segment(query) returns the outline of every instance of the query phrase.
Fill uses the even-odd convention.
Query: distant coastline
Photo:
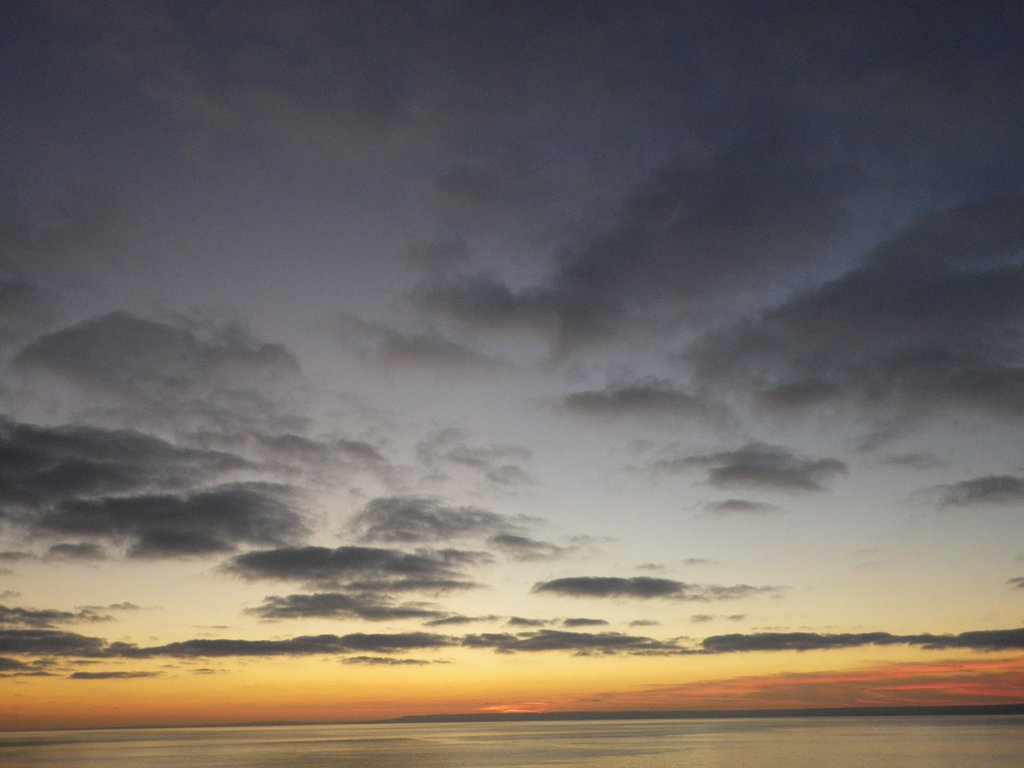
[[[413,715],[372,722],[381,723],[434,723],[617,720],[668,719],[704,719],[814,717],[958,715],[1024,715],[1024,703],[979,705],[843,707],[835,708],[735,710],[597,711],[576,711],[529,713],[474,713],[442,715]]]

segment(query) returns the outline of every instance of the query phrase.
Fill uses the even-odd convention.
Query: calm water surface
[[[354,725],[108,730],[0,733],[0,765],[93,768],[220,768],[230,766],[253,768],[560,768],[575,766],[598,768],[990,768],[1024,766],[1024,716],[932,717],[778,718],[761,719]]]

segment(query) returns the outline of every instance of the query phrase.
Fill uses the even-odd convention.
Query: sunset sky
[[[0,6],[0,729],[370,719],[422,714],[521,711],[739,709],[1024,702],[1024,7],[1021,3],[527,2],[231,2],[12,0]]]

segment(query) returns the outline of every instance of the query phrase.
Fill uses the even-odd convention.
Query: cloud
[[[584,618],[567,618],[562,621],[562,625],[568,628],[572,628],[592,626],[603,626],[608,625],[608,621],[600,619]]]
[[[0,653],[24,655],[93,657],[102,655],[107,646],[106,641],[101,638],[90,637],[62,630],[48,629],[12,629],[0,628]]]
[[[988,411],[997,415],[1018,416],[1024,413],[1023,374],[1019,352],[1024,313],[1019,297],[1024,291],[1024,200],[1014,198],[982,201],[926,214],[867,253],[859,265],[823,284],[796,294],[785,302],[698,338],[685,355],[703,386],[729,390],[755,398],[763,407],[790,410],[842,403],[881,418],[900,414],[911,417],[950,408]]]
[[[255,430],[227,433],[208,430],[199,430],[191,436],[200,445],[205,448],[258,457],[263,460],[302,466],[320,466],[338,462],[345,464],[374,468],[384,463],[385,459],[376,447],[365,441],[336,437],[320,439],[314,439],[287,431],[269,433]]]
[[[392,601],[375,595],[335,593],[295,594],[284,596],[267,596],[260,606],[246,611],[266,620],[302,618],[356,618],[372,621],[383,621],[409,619],[431,619],[434,626],[440,621],[451,624],[450,619],[444,622],[442,612],[411,604],[394,605]]]
[[[0,657],[0,673],[4,674],[14,672],[20,672],[27,671],[31,669],[30,665],[12,658],[4,657]]]
[[[905,454],[899,454],[887,457],[883,460],[885,464],[890,466],[920,470],[926,470],[943,466],[947,463],[932,454],[928,453],[909,453]]]
[[[518,560],[545,560],[552,559],[562,556],[566,551],[565,549],[546,542],[536,540],[528,537],[507,533],[502,533],[489,538],[489,543],[512,558]]]
[[[932,487],[929,491],[938,495],[940,507],[964,507],[982,504],[1011,505],[1024,503],[1024,479],[1016,476],[1000,475],[991,475],[971,479],[952,484]]]
[[[127,611],[134,611],[141,610],[140,606],[130,602],[124,601],[125,602],[116,603],[105,606],[81,606],[79,610],[97,611],[100,610]]]
[[[777,587],[738,585],[731,586],[692,584],[662,578],[642,577],[568,577],[535,584],[532,593],[551,593],[570,597],[625,598],[650,599],[655,598],[668,598],[689,601],[702,601],[738,599],[758,594],[779,592]]]
[[[558,410],[575,416],[610,419],[636,417],[655,419],[721,416],[724,412],[723,405],[686,393],[672,382],[664,380],[651,380],[598,390],[578,391],[565,396],[557,406]]]
[[[112,617],[100,614],[93,609],[85,608],[73,612],[48,609],[38,610],[0,605],[0,627],[52,628],[56,625],[78,622],[96,622],[109,621]]]
[[[423,551],[413,554],[391,549],[351,546],[344,546],[333,549],[315,546],[287,547],[249,552],[231,558],[223,567],[225,571],[249,580],[265,579],[308,582],[314,584],[336,586],[342,584],[355,591],[445,591],[475,587],[475,583],[467,580],[461,569],[490,561],[485,554],[455,550]]]
[[[474,617],[458,615],[448,615],[443,617],[424,622],[425,626],[431,627],[448,626],[455,626],[484,621],[494,621],[499,617],[492,615]]]
[[[301,376],[295,356],[282,345],[257,341],[236,326],[202,328],[182,323],[175,325],[139,318],[124,312],[113,312],[43,336],[25,347],[14,360],[19,369],[54,375],[78,388],[94,408],[98,405],[127,409],[138,422],[145,418],[181,426],[186,416],[221,427],[238,428],[257,421],[264,422],[300,388]]]
[[[458,275],[438,282],[424,284],[412,296],[419,307],[429,315],[443,317],[481,330],[533,330],[548,331],[556,327],[557,317],[554,298],[547,289],[537,288],[515,292],[502,280],[484,275]]]
[[[15,562],[32,559],[35,559],[35,555],[29,552],[23,551],[0,551],[0,562]]]
[[[31,283],[21,280],[11,280],[0,277],[0,348],[15,343],[33,332],[49,318],[46,301],[41,291]]]
[[[0,499],[7,504],[46,507],[74,498],[135,492],[152,488],[179,489],[208,481],[219,474],[246,468],[250,465],[241,458],[229,453],[177,446],[162,439],[131,430],[115,430],[80,425],[40,426],[22,423],[0,416]]]
[[[68,679],[83,680],[112,680],[146,678],[157,677],[161,675],[161,672],[130,671],[106,671],[96,672],[80,671],[70,674]]]
[[[498,363],[464,344],[445,337],[436,331],[422,332],[404,332],[387,326],[367,322],[349,314],[339,314],[334,320],[332,329],[335,337],[339,342],[365,359],[384,366],[403,366],[420,367],[440,372],[490,372],[498,367]]]
[[[241,657],[321,655],[338,655],[350,653],[390,653],[450,647],[457,644],[457,639],[449,636],[420,632],[377,634],[354,633],[341,636],[330,634],[303,636],[282,640],[202,639],[195,639],[147,647],[121,643],[111,644],[107,655],[131,658],[146,658],[166,656],[180,658]]]
[[[705,623],[714,621],[720,619],[725,619],[731,621],[741,621],[746,618],[746,614],[735,614],[723,616],[706,614],[696,614],[691,616],[691,621],[694,623]]]
[[[802,632],[778,633],[735,634],[712,636],[704,639],[701,644],[703,650],[710,653],[796,650],[801,651],[859,647],[865,646],[912,645],[931,650],[954,649],[967,649],[979,651],[992,651],[1024,649],[1024,628],[1003,630],[987,630],[964,632],[957,635],[894,635],[884,632],[833,634],[822,634]]]
[[[529,460],[531,453],[529,449],[518,445],[502,445],[474,446],[469,444],[466,434],[461,430],[450,428],[439,431],[417,445],[417,458],[427,467],[438,472],[469,470],[497,485],[506,485],[532,482],[532,477],[518,464]]]
[[[712,485],[725,488],[742,487],[754,487],[790,491],[819,491],[824,489],[823,483],[836,475],[845,473],[848,467],[837,459],[811,459],[800,457],[781,447],[759,443],[750,443],[737,450],[690,457],[684,460],[684,464],[708,467],[706,480]]]
[[[468,635],[462,639],[462,646],[472,648],[492,648],[501,653],[555,651],[571,651],[578,655],[600,654],[605,655],[644,655],[686,652],[673,642],[664,642],[641,636],[634,636],[611,632],[593,634],[543,629],[541,630],[514,634],[504,633],[491,633]]]
[[[115,430],[77,425],[48,427],[26,424],[0,417],[0,515],[36,537],[101,538],[112,544],[127,544],[130,556],[151,558],[199,555],[230,551],[242,544],[284,544],[307,532],[298,513],[292,508],[296,493],[287,486],[263,482],[216,483],[222,476],[254,467],[250,462],[231,453],[181,446],[132,430]],[[59,542],[48,548],[48,559],[101,559],[106,554],[98,542]]]
[[[603,233],[572,244],[547,279],[535,285],[515,290],[501,280],[480,275],[445,281],[418,294],[420,305],[428,315],[443,316],[479,330],[522,327],[550,328],[556,357],[585,344],[614,336],[624,325],[687,322],[717,310],[722,300],[763,289],[764,283],[805,265],[838,230],[844,219],[842,198],[846,190],[836,167],[808,160],[808,137],[776,117],[761,113],[756,131],[734,133],[699,163],[684,157],[664,164],[635,194],[622,203],[611,225],[598,225]]]
[[[84,542],[80,543],[63,543],[51,545],[47,551],[46,559],[57,560],[81,561],[104,560],[107,556],[105,550],[100,546],[94,543]]]
[[[253,482],[226,485],[181,496],[167,494],[66,500],[41,515],[36,524],[38,530],[59,535],[103,536],[116,540],[126,539],[130,542],[129,555],[141,558],[175,557],[211,554],[233,550],[239,544],[268,544],[283,543],[305,533],[306,529],[299,517],[285,502],[292,493],[285,487]]]
[[[433,663],[442,663],[418,659],[398,659],[390,657],[372,656],[354,656],[341,660],[346,664],[358,664],[374,666],[418,666],[429,665]]]
[[[403,254],[406,260],[413,264],[429,276],[436,277],[447,273],[456,267],[463,265],[471,259],[466,243],[460,240],[445,239],[417,243],[409,247]]]
[[[116,83],[185,132],[188,139],[176,150],[197,153],[206,162],[213,162],[216,149],[253,140],[259,153],[276,156],[282,153],[294,162],[328,162],[334,154],[358,156],[394,130],[407,113],[409,75],[404,64],[409,46],[418,51],[420,36],[409,37],[397,9],[370,13],[368,7],[356,6],[345,13],[330,5],[302,4],[285,18],[275,6],[256,6],[246,13],[232,9],[198,9],[186,22],[161,3],[127,10],[116,5],[86,12],[74,4],[59,4],[46,9],[62,39],[60,65],[79,68],[81,76],[101,77],[100,83]],[[217,65],[208,60],[207,43],[214,38],[224,60]]]
[[[434,498],[408,496],[378,498],[367,503],[361,511],[351,518],[348,527],[361,541],[391,543],[429,543],[470,538],[481,538],[499,532],[519,529],[504,516],[474,507],[449,507]]]
[[[1015,577],[1007,581],[1007,584],[1017,588],[1024,589],[1024,577]]]
[[[546,592],[579,597],[633,597],[638,598],[673,597],[684,594],[689,586],[684,583],[662,578],[642,577],[623,578],[617,577],[568,577],[535,584],[532,591],[536,593]]]
[[[0,628],[0,654],[23,656],[98,658],[190,658],[386,654],[451,647],[488,648],[503,652],[571,651],[578,654],[712,654],[784,651],[815,651],[872,646],[908,645],[927,650],[961,649],[982,652],[1024,650],[1024,629],[982,630],[943,635],[928,634],[898,635],[883,632],[824,634],[808,632],[775,632],[708,636],[696,646],[684,646],[677,640],[661,640],[612,632],[584,633],[550,629],[532,629],[516,633],[484,633],[467,635],[463,638],[426,632],[303,635],[287,639],[257,640],[223,638],[186,640],[147,647],[125,642],[112,642],[59,630],[40,628]],[[6,667],[16,672],[23,669],[23,662],[14,658]]]
[[[715,501],[706,502],[701,505],[704,511],[717,516],[752,515],[759,515],[776,513],[781,511],[778,507],[769,503],[733,498]]]
[[[565,548],[523,535],[523,524],[531,521],[527,518],[512,518],[475,507],[449,507],[435,498],[406,496],[402,497],[385,497],[372,500],[349,521],[348,528],[360,541],[405,544],[426,544],[464,540],[477,540],[515,560],[532,560],[551,559],[565,554]],[[485,458],[471,460],[486,463]]]

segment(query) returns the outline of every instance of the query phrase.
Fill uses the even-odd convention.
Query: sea
[[[775,717],[703,719],[357,724],[325,725],[294,725],[10,732],[0,733],[0,765],[13,767],[84,768],[561,768],[580,766],[599,768],[1006,768],[1024,766],[1024,715],[944,716]]]

